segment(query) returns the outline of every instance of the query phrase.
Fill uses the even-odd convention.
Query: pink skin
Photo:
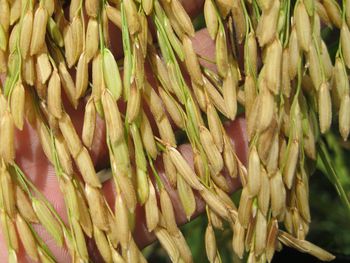
[[[66,211],[62,195],[59,188],[53,167],[48,161],[42,150],[36,131],[29,123],[25,123],[23,131],[16,131],[16,162],[37,187],[48,199],[65,222],[67,222]],[[236,150],[237,155],[244,165],[246,163],[247,151],[247,141],[245,129],[245,121],[241,116],[234,121],[225,123],[225,128]],[[97,118],[97,127],[92,148],[90,152],[97,171],[108,166],[108,153],[106,149],[105,136],[105,128],[103,120]],[[139,206],[136,212],[137,222],[134,233],[134,237],[136,242],[140,247],[144,247],[155,240],[154,236],[148,232],[145,225],[143,209]],[[196,33],[193,41],[196,52],[213,60],[214,58],[215,47],[206,30],[202,30]],[[158,158],[155,163],[158,172],[165,183],[172,199],[176,217],[178,224],[183,224],[187,222],[176,191],[170,187],[165,175],[161,158]],[[56,257],[58,262],[72,262],[66,248],[59,248],[45,230],[40,226],[35,226],[35,228]],[[84,109],[82,104],[78,109],[74,110],[69,107],[66,108],[70,115],[79,134],[81,134],[83,115]],[[109,204],[114,208],[114,187],[112,181],[107,181],[103,186],[104,193]],[[191,146],[188,144],[179,145],[179,149],[190,165],[193,167],[193,162]],[[185,8],[192,14],[202,5],[203,1],[200,0],[196,1],[184,1]],[[0,234],[0,262],[7,262],[7,251],[1,231]],[[90,255],[97,260],[93,262],[100,262],[98,253],[93,242],[89,241],[88,243]],[[225,174],[232,193],[240,186],[239,181],[231,179]],[[20,243],[19,261],[24,263],[27,262],[32,262],[25,254],[22,244]],[[197,196],[197,209],[194,218],[204,211],[204,202]],[[114,49],[115,54],[119,54],[118,49]],[[204,65],[216,69],[211,64]]]

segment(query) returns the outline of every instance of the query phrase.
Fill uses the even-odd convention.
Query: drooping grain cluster
[[[89,253],[85,237],[92,238],[103,260],[107,262],[146,262],[133,237],[137,205],[144,209],[147,230],[155,234],[173,262],[193,262],[191,252],[176,222],[175,210],[169,192],[169,185],[176,190],[185,215],[189,221],[197,209],[196,194],[204,200],[208,222],[205,232],[205,247],[209,262],[221,262],[214,231],[230,226],[233,232],[232,249],[240,258],[247,252],[249,262],[271,262],[275,251],[285,244],[324,260],[334,259],[332,255],[305,240],[311,220],[308,198],[309,194],[307,160],[315,160],[318,136],[329,131],[333,116],[338,116],[340,135],[347,141],[350,129],[350,108],[348,70],[350,66],[350,0],[342,1],[342,7],[334,0],[204,0],[202,10],[209,35],[215,44],[215,72],[201,64],[203,57],[196,54],[194,43],[195,29],[189,16],[179,0],[72,0],[64,11],[62,1],[48,0],[33,1],[21,0],[0,0],[0,73],[6,75],[0,95],[0,217],[10,262],[17,262],[18,238],[22,242],[29,258],[46,262],[56,262],[55,258],[32,226],[40,223],[60,246],[65,243],[74,262],[89,262]],[[55,168],[57,179],[65,201],[68,219],[66,226],[51,206],[15,163],[15,129],[23,130],[25,120],[35,127],[46,157]],[[89,150],[93,147],[97,116],[104,121],[112,178],[116,191],[114,208],[110,207],[101,190],[103,176],[95,170]],[[224,120],[235,120],[240,105],[244,108],[249,146],[248,160],[246,168],[237,157],[233,144],[223,124]],[[340,29],[339,47],[333,60],[321,33],[324,27]],[[85,103],[82,133],[80,137],[64,105],[65,99],[75,108]],[[189,164],[179,148],[176,133],[182,131],[192,148],[194,168]],[[231,200],[228,178],[240,180],[243,189],[238,207]],[[123,56],[117,58],[113,51],[115,25],[121,33]],[[167,183],[158,174],[154,165],[155,159],[162,159]],[[279,230],[283,224],[287,232]]]

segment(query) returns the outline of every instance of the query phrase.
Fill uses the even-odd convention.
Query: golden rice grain
[[[174,262],[178,262],[180,258],[180,253],[176,246],[175,242],[173,240],[168,232],[168,231],[163,228],[159,227],[157,227],[154,232],[157,238],[161,244],[162,246],[166,251],[173,263]]]
[[[322,2],[324,7],[326,10],[329,17],[332,22],[337,28],[341,28],[342,25],[342,21],[341,10],[337,2],[333,0],[323,0]]]
[[[175,215],[173,207],[172,202],[169,195],[166,190],[162,188],[159,193],[160,197],[160,205],[162,213],[165,223],[167,231],[172,235],[176,235],[178,233],[178,229],[175,217]]]
[[[108,5],[104,8],[106,8],[106,13],[108,17],[109,20],[120,29],[122,29],[121,20],[121,15],[120,11],[116,8],[113,7],[109,5]]]
[[[190,18],[182,5],[179,0],[174,0],[170,2],[170,6],[174,16],[179,24],[179,25],[184,32],[190,36],[194,36],[194,32],[195,33],[193,25]]]
[[[13,118],[10,112],[6,111],[2,117],[0,121],[0,156],[7,162],[13,162],[13,161],[15,157],[15,147],[14,142],[15,144],[15,138],[14,123]]]
[[[127,208],[123,199],[121,195],[117,195],[115,203],[115,208],[116,226],[118,230],[117,232],[119,236],[119,240],[123,248],[125,249],[127,248],[130,241],[130,228],[128,220],[128,213]]]
[[[20,186],[16,185],[15,190],[15,196],[16,206],[19,212],[23,218],[27,221],[31,223],[37,223],[39,222],[37,217],[34,211],[31,203],[28,198],[28,197],[23,191]]]
[[[0,211],[0,215],[2,231],[7,247],[8,250],[13,250],[17,252],[18,252],[18,242],[17,235],[13,221],[12,221],[6,213],[2,210]]]
[[[100,229],[95,226],[94,225],[93,231],[96,244],[97,247],[102,257],[105,262],[112,262],[112,256],[111,249],[110,249],[108,241],[104,233]]]
[[[68,114],[67,113],[63,113],[61,118],[59,120],[59,126],[63,136],[66,142],[70,152],[73,158],[76,158],[80,152],[82,148],[82,144],[78,135]]]
[[[149,184],[149,197],[146,202],[145,205],[145,211],[146,223],[148,231],[151,232],[155,229],[158,224],[159,220],[159,212],[157,204],[157,199],[155,189],[150,179],[148,179],[149,181],[148,186]]]
[[[98,189],[92,187],[87,184],[85,186],[85,196],[86,196],[90,211],[91,218],[94,225],[95,225],[100,229],[106,231],[109,229],[108,219],[104,199],[101,193]]]
[[[332,119],[332,109],[330,93],[329,88],[329,84],[327,81],[326,83],[322,83],[319,91],[318,98],[319,115],[319,119],[320,129],[321,133],[324,133],[328,131],[331,125]]]
[[[13,89],[12,91],[11,98],[10,107],[13,118],[14,125],[20,130],[22,130],[23,129],[24,121],[25,107],[24,109],[25,99],[25,91],[24,87],[22,83],[17,83]]]
[[[96,124],[96,111],[93,99],[93,97],[90,97],[85,107],[84,120],[82,134],[82,140],[85,146],[91,149],[94,137],[95,130]]]
[[[97,17],[100,6],[100,2],[97,0],[88,0],[86,1],[85,2],[85,9],[88,16],[95,18]]]
[[[294,14],[295,18],[295,25],[297,36],[298,42],[300,46],[300,48],[307,52],[309,51],[309,49],[311,41],[311,29],[310,20],[308,15],[304,4],[303,1],[300,1],[295,8]]]
[[[177,189],[181,203],[183,207],[188,221],[190,221],[191,216],[193,215],[196,209],[196,202],[194,194],[191,188],[182,177],[183,176],[177,175]]]
[[[208,31],[210,36],[213,40],[217,37],[216,36],[218,29],[218,20],[216,10],[214,5],[212,1],[210,0],[206,0],[204,4],[204,15],[207,28]]]
[[[31,41],[33,26],[33,14],[32,10],[28,10],[24,16],[23,18],[21,31],[20,40],[20,48],[22,57],[24,60],[27,56],[29,51]]]
[[[41,49],[43,46],[45,41],[46,27],[48,19],[48,15],[47,11],[44,7],[40,5],[35,12],[34,16],[33,27],[32,35],[31,37],[30,54],[33,55],[37,54]]]
[[[62,114],[62,110],[61,91],[61,80],[57,70],[54,70],[50,78],[48,85],[47,99],[48,109],[51,114],[55,117],[57,118],[61,118]]]
[[[216,240],[214,231],[212,225],[209,223],[206,229],[205,234],[205,244],[206,252],[209,262],[215,262],[216,255],[217,251],[216,244]]]
[[[37,261],[38,259],[38,253],[36,247],[36,242],[33,235],[31,230],[23,218],[18,214],[17,213],[16,220],[16,224],[18,233],[23,245],[26,252],[32,260]]]
[[[91,61],[91,60],[97,52],[98,50],[99,44],[99,40],[98,23],[96,19],[94,19],[90,18],[87,27],[86,38],[85,43],[86,51],[86,56],[87,62]],[[90,0],[85,2],[87,5],[87,2],[96,1],[94,0]]]

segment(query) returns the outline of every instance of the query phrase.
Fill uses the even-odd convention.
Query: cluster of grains
[[[40,223],[60,246],[66,244],[73,262],[89,262],[90,258],[85,237],[93,239],[104,262],[147,262],[133,238],[137,206],[144,210],[147,230],[155,235],[173,262],[193,262],[191,252],[176,222],[175,210],[169,192],[170,187],[176,190],[185,216],[189,221],[197,209],[196,194],[204,201],[208,223],[205,233],[206,254],[210,262],[222,262],[214,233],[229,225],[233,232],[232,249],[241,259],[246,251],[250,262],[271,262],[275,251],[284,244],[326,260],[334,259],[332,255],[305,240],[311,220],[308,197],[309,193],[306,160],[316,160],[316,145],[319,132],[326,133],[332,124],[332,115],[339,115],[339,132],[346,141],[350,130],[350,102],[347,70],[350,66],[350,0],[343,0],[341,8],[336,0],[257,0],[203,0],[203,13],[209,35],[215,43],[215,72],[200,64],[201,57],[196,54],[192,40],[196,31],[180,0],[70,0],[68,10],[63,10],[63,1],[47,0],[34,1],[20,0],[0,0],[0,73],[7,76],[0,91],[0,212],[2,229],[8,248],[9,262],[17,262],[18,238],[22,241],[26,252],[34,261],[56,262],[54,257],[31,225]],[[68,220],[67,227],[51,206],[15,163],[15,128],[22,130],[26,121],[35,128],[47,159],[55,168],[56,176],[65,202]],[[96,173],[89,150],[94,146],[96,123],[98,117],[104,121],[112,178],[116,192],[113,209],[101,191],[103,175]],[[249,149],[247,168],[240,162],[222,120],[235,120],[239,104],[245,111]],[[340,29],[339,47],[333,62],[320,32],[325,27]],[[79,135],[63,103],[65,97],[75,110],[81,103],[85,105],[82,133]],[[184,133],[193,150],[193,168],[179,150],[175,131]],[[239,180],[243,187],[238,209],[229,196],[231,190],[229,180]],[[112,34],[121,31],[123,56],[118,62],[113,52]],[[154,166],[155,159],[163,160],[165,178],[161,178]],[[282,224],[288,232],[279,229]]]

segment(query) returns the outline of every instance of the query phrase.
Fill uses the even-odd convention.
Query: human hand
[[[59,187],[55,173],[54,168],[50,163],[42,150],[38,135],[34,128],[26,121],[23,131],[16,131],[16,162],[37,187],[47,198],[54,206],[59,215],[63,218],[63,221],[67,223],[67,219],[66,210],[62,194]],[[109,167],[108,156],[108,151],[105,138],[106,131],[103,120],[97,118],[97,127],[90,152],[96,171]],[[247,148],[247,141],[245,133],[245,123],[243,118],[239,116],[236,120],[225,123],[225,128],[235,148],[238,157],[242,163],[246,164]],[[187,220],[177,193],[169,184],[165,175],[161,158],[158,158],[155,163],[156,168],[166,187],[172,200],[178,225],[185,224]],[[139,247],[143,247],[155,240],[153,234],[149,233],[145,225],[143,210],[138,206],[136,213],[136,225],[134,233],[134,238]],[[214,58],[215,46],[208,34],[206,30],[200,30],[194,38],[193,42],[196,52],[204,57]],[[70,262],[70,257],[66,248],[61,248],[57,247],[53,240],[42,227],[38,225],[35,228],[52,251],[58,262]],[[84,116],[84,106],[82,102],[76,110],[66,104],[66,109],[72,120],[79,135],[81,134]],[[103,193],[111,207],[114,207],[115,191],[113,183],[109,180],[103,184]],[[189,144],[183,144],[178,148],[193,169],[193,162],[192,149]],[[194,15],[204,2],[202,1],[185,1],[184,6],[189,13]],[[120,34],[114,34],[115,39],[112,39],[112,50],[116,57],[121,57],[121,52],[120,45],[115,45],[120,39]],[[90,255],[93,262],[99,262],[98,253],[93,241],[89,240],[88,245]],[[226,174],[224,174],[231,192],[237,189],[240,184],[238,180],[233,180]],[[0,239],[0,262],[6,262],[6,248],[3,239]],[[197,216],[204,211],[205,206],[200,197],[196,198],[197,204],[197,208],[193,217]],[[21,245],[18,261],[23,262],[32,262],[26,255]],[[213,65],[203,62],[208,68]]]

